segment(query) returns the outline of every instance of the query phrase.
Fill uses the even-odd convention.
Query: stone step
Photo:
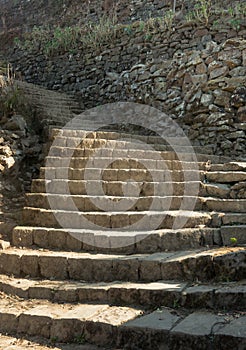
[[[79,158],[72,158],[70,162],[63,158],[57,158],[53,163],[52,167],[47,166],[40,168],[40,178],[46,178],[46,180],[60,179],[79,180],[85,180],[110,181],[121,181],[123,182],[129,180],[136,182],[183,182],[186,178],[186,182],[191,181],[204,181],[206,173],[202,171],[192,170],[175,171],[163,169],[134,169],[96,168],[83,168],[83,159]]]
[[[88,212],[103,212],[102,206],[108,211],[110,210],[116,212],[135,211],[135,212],[152,210],[150,211],[156,211],[179,210],[184,200],[187,204],[190,203],[190,208],[194,202],[194,210],[197,211],[209,209],[213,207],[224,207],[224,212],[234,208],[239,210],[231,210],[232,211],[239,211],[243,212],[245,200],[240,207],[240,200],[228,200],[228,208],[227,205],[227,201],[217,199],[218,203],[214,200],[208,199],[208,206],[205,198],[190,196],[141,196],[137,197],[129,196],[126,197],[122,196],[106,196],[82,195],[34,193],[27,194],[27,206],[36,208],[49,209],[55,205],[55,209],[59,210],[72,211],[74,210],[74,204],[79,211]]]
[[[209,198],[205,198],[204,201],[205,201],[204,206],[205,210],[209,211],[226,212],[241,213],[245,213],[246,215],[246,199],[227,199]]]
[[[49,340],[45,338],[39,336],[38,337],[33,337],[26,335],[26,339],[24,339],[25,335],[18,335],[18,334],[11,336],[9,335],[7,336],[0,333],[0,349],[7,350],[51,350],[51,349],[56,350],[61,350],[59,349],[66,350],[106,350],[105,348],[99,347],[95,345],[88,344],[82,340],[83,345],[79,344],[78,346],[79,338],[74,340],[78,342],[67,344],[58,342],[54,339]]]
[[[226,213],[220,214],[220,216],[222,221],[222,225],[234,225],[232,226],[239,225],[246,225],[246,214],[245,212],[243,213]]]
[[[154,282],[162,280],[176,280],[198,281],[202,282],[209,281],[238,281],[245,278],[246,270],[245,262],[246,254],[246,247],[232,247],[228,248],[205,249],[149,254],[126,255],[114,254],[93,254],[76,252],[59,251],[59,252],[40,249],[10,248],[0,253],[0,274],[12,275],[16,277],[49,278],[60,280],[68,279],[92,282],[107,282],[120,281],[143,282]]]
[[[102,158],[106,162],[110,164],[112,162],[121,162],[118,164],[122,164],[124,162],[129,166],[137,168],[131,164],[141,163],[147,166],[156,168],[159,163],[169,168],[170,169],[180,169],[184,168],[189,169],[194,169],[198,168],[202,170],[209,170],[210,166],[205,162],[197,162],[193,156],[194,155],[187,154],[187,159],[183,156],[183,152],[180,156],[180,159],[173,159],[172,161],[173,154],[167,154],[171,152],[164,151],[160,151],[139,149],[130,148],[132,149],[116,149],[107,147],[97,148],[92,148],[85,146],[79,148],[50,146],[46,151],[49,157],[61,157],[66,158],[71,157],[84,158],[85,162],[86,162],[93,157],[94,163],[98,162]],[[171,157],[171,160],[167,159]]]
[[[218,197],[223,199],[232,197],[231,196],[231,187],[233,187],[229,184],[213,183],[208,183],[206,179],[204,184],[203,182],[203,186],[206,192],[206,196],[214,197]]]
[[[210,182],[225,183],[234,183],[242,181],[246,181],[246,172],[244,171],[210,171],[212,172],[207,172],[206,176],[208,181]]]
[[[140,308],[111,306],[106,304],[65,304],[53,303],[47,300],[23,300],[13,297],[9,299],[2,294],[1,297],[0,318],[6,321],[0,323],[0,331],[5,333],[24,334],[28,336],[39,336],[58,341],[67,342],[85,341],[99,345],[110,345],[112,342],[112,336],[115,332],[114,329],[127,322],[143,314],[144,310]]]
[[[139,143],[133,140],[133,144],[128,142],[128,148],[124,143],[124,141],[120,141],[103,139],[95,139],[91,139],[92,131],[90,134],[90,139],[86,139],[75,137],[57,137],[53,143],[47,144],[49,149],[51,146],[61,148],[65,147],[72,148],[79,148],[82,141],[83,141],[81,148],[98,148],[101,144],[101,148],[110,149],[117,151],[126,149],[132,153],[136,150],[143,151],[145,148],[145,151],[151,147],[146,144]],[[208,160],[215,163],[220,163],[229,162],[230,158],[226,157],[218,156],[211,154],[206,154],[206,148],[197,149],[197,154],[192,147],[191,149],[187,149],[188,153],[183,152],[185,147],[177,145],[174,153],[173,149],[167,151],[167,146],[157,143],[153,145],[155,156],[156,159],[157,154],[161,152],[162,157],[165,159],[174,159],[178,160],[181,156],[183,161],[207,162]],[[120,147],[116,148],[117,142]],[[88,133],[88,129],[87,131],[83,131],[83,133]],[[56,130],[59,132],[61,129]],[[110,152],[108,151],[101,151],[104,152]],[[107,144],[107,147],[104,145]]]
[[[239,244],[246,244],[246,221],[244,225],[234,226],[229,226],[229,225],[221,227],[221,234],[224,245],[231,246]]]
[[[215,172],[216,171],[246,171],[246,162],[236,162],[235,161],[231,162],[222,164],[211,164],[211,171]]]
[[[49,138],[50,142],[55,140],[55,145],[75,147],[73,146],[79,144],[84,139],[96,139],[103,143],[107,142],[111,140],[116,142],[120,140],[125,139],[133,143],[140,143],[144,147],[148,147],[143,144],[149,144],[158,146],[165,145],[188,146],[192,146],[186,138],[182,137],[171,137],[166,138],[159,136],[149,136],[137,134],[132,134],[123,132],[103,131],[91,131],[90,133],[86,130],[81,130],[81,128],[73,129],[64,129],[50,128]],[[211,155],[211,147],[207,146],[203,147],[197,146],[203,154],[206,149]],[[218,157],[215,159],[222,159],[224,164],[225,161],[230,162],[230,157]]]
[[[153,307],[160,306],[193,309],[203,308],[216,310],[217,309],[230,308],[243,311],[246,307],[246,281],[236,282],[225,282],[209,284],[193,283],[178,281],[161,281],[150,283],[112,282],[106,283],[89,283],[74,281],[62,281],[9,277],[5,275],[0,275],[0,292],[26,299],[46,299],[53,303],[57,302],[62,303],[103,303],[111,305],[135,305]]]
[[[100,190],[98,187],[98,180],[77,180],[55,179],[50,180],[40,179],[33,179],[31,188],[33,193],[44,193],[46,192],[51,193],[64,194],[68,192],[75,195],[77,194],[86,195],[89,188],[92,195],[101,195],[101,187],[106,195],[113,196],[121,196],[126,193],[135,194],[140,194],[143,196],[151,196],[155,192],[162,196],[169,194],[176,196],[183,195],[185,190],[187,194],[195,193],[199,196],[205,197],[230,198],[231,192],[231,186],[227,184],[205,183],[199,181],[179,182],[154,182],[146,181],[142,182],[120,181],[100,181]]]
[[[227,313],[212,311],[191,311],[184,309],[179,310],[162,307],[154,311],[147,312],[140,308],[111,306],[107,304],[68,304],[52,303],[46,300],[24,300],[13,297],[9,299],[2,293],[2,301],[0,308],[0,318],[6,320],[0,324],[0,331],[6,333],[25,334],[29,336],[40,336],[58,342],[86,342],[101,346],[106,346],[112,349],[133,349],[136,343],[139,350],[153,350],[153,343],[156,349],[162,349],[165,344],[165,349],[191,349],[197,349],[197,343],[201,349],[229,349],[223,345],[226,340],[226,346],[230,344],[232,349],[244,349],[246,328],[245,324],[246,316],[242,313],[238,312],[229,317]]]
[[[59,155],[63,154],[63,148],[66,147],[68,148],[67,152],[74,152],[75,149],[79,150],[85,148],[95,149],[100,148],[122,151],[123,155],[125,150],[131,154],[135,150],[143,151],[162,152],[167,152],[186,153],[195,158],[195,153],[200,154],[211,154],[211,149],[207,147],[194,146],[187,144],[187,142],[182,143],[181,141],[171,140],[167,139],[171,142],[170,143],[161,139],[159,143],[143,143],[141,139],[135,140],[131,138],[124,140],[116,140],[100,139],[84,137],[78,138],[60,137],[56,137],[52,144],[52,148],[54,148],[54,152]],[[177,144],[173,142],[180,142]],[[153,139],[150,138],[149,142]]]
[[[184,200],[187,204],[190,203],[190,208],[194,202],[194,210],[198,211],[202,210],[207,211],[225,212],[242,213],[246,213],[246,199],[231,199],[209,198],[190,196],[175,196],[171,193],[166,196],[155,195],[145,196],[124,196],[86,195],[81,195],[45,193],[30,193],[26,195],[27,201],[27,206],[38,208],[50,209],[51,203],[55,203],[55,208],[58,210],[65,210],[72,211],[75,205],[78,210],[86,212],[91,211],[103,211],[101,205],[108,209],[116,212],[129,211],[146,211],[150,209],[154,211],[169,210],[179,210]]]
[[[78,251],[102,253],[140,254],[168,251],[173,251],[185,249],[198,249],[204,246],[210,246],[222,244],[221,234],[219,228],[193,228],[174,230],[167,229],[145,232],[137,231],[132,237],[130,232],[128,237],[125,232],[115,231],[108,233],[103,231],[87,230],[75,230],[57,229],[45,227],[18,226],[13,229],[12,236],[12,245],[19,247],[28,247],[37,246],[46,249],[58,249],[68,251]]]
[[[86,229],[95,228],[93,229],[119,228],[123,230],[145,230],[179,228],[198,227],[201,225],[209,225],[211,221],[211,217],[210,213],[180,210],[176,211],[145,211],[137,212],[131,211],[125,212],[115,212],[111,211],[105,212],[86,212],[54,210],[48,210],[39,208],[25,207],[23,211],[23,224],[26,225],[60,228],[62,223],[63,228]]]
[[[228,313],[224,312],[218,312],[197,311],[182,317],[180,311],[165,308],[161,308],[150,314],[140,317],[123,325],[123,331],[120,332],[120,341],[116,342],[119,347],[124,346],[125,349],[131,349],[132,344],[137,344],[137,349],[144,350],[152,350],[154,345],[154,349],[165,349],[169,350],[178,349],[192,350],[199,349],[213,349],[228,350],[228,345],[233,349],[237,349],[244,350],[246,343],[246,318],[245,313],[236,313],[228,317]]]
[[[151,159],[144,159],[134,158],[128,159],[120,156],[116,158],[112,157],[102,157],[98,156],[84,157],[78,157],[74,154],[71,158],[66,156],[62,157],[54,156],[49,156],[45,158],[45,167],[68,167],[68,166],[81,169],[85,167],[89,168],[106,169],[128,169],[153,170],[160,170],[168,172],[172,170],[185,171],[200,171],[198,170],[206,171],[204,166],[199,169],[198,163],[181,162],[175,161],[175,164],[170,164],[173,162],[160,159],[157,160],[153,158]]]
[[[59,140],[55,140],[50,148],[50,155],[61,156],[69,156],[73,154],[79,157],[84,156],[84,150],[90,150],[94,151],[101,152],[103,156],[112,156],[113,153],[116,156],[124,156],[140,158],[144,158],[146,157],[151,159],[153,154],[155,160],[160,155],[165,152],[174,151],[178,153],[204,153],[209,154],[206,148],[178,145],[155,145],[155,149],[148,144],[143,144],[136,142],[132,143],[130,142],[110,140],[109,141],[100,139],[89,139],[85,138],[87,139],[78,140],[77,143],[72,140],[74,139],[67,139],[65,144],[60,144]]]
[[[140,141],[144,143],[157,144],[167,143],[167,140],[160,136],[156,135],[149,135],[135,134],[119,131],[120,132],[112,131],[96,130],[89,133],[83,129],[79,128],[77,130],[65,128],[61,129],[57,128],[51,128],[50,126],[49,140],[53,141],[55,138],[57,142],[57,140],[61,138],[67,139],[76,138],[80,139],[85,137],[92,139],[114,140],[125,139],[132,140],[133,142]],[[170,142],[177,145],[187,145],[187,138],[181,137],[169,137]]]
[[[225,191],[214,190],[214,186],[209,192],[210,185],[197,181],[187,183],[179,182],[142,182],[120,181],[100,181],[100,188],[98,187],[99,182],[96,180],[75,180],[55,179],[51,180],[39,179],[33,179],[31,189],[33,193],[45,193],[46,191],[49,193],[64,194],[68,192],[72,195],[86,195],[89,190],[94,195],[101,195],[101,187],[105,195],[114,196],[122,196],[125,194],[148,196],[150,196],[156,193],[161,196],[169,194],[176,196],[183,195],[185,190],[187,194],[194,193],[198,193],[198,195],[203,196],[214,194],[218,196],[224,196]],[[229,188],[225,193],[229,193]]]

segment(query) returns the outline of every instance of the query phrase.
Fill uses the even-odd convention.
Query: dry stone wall
[[[10,58],[17,72],[21,73],[22,77],[29,82],[42,85],[50,89],[70,94],[76,97],[80,103],[82,110],[106,103],[117,101],[132,101],[151,105],[173,116],[184,129],[194,144],[212,146],[213,150],[217,154],[243,158],[245,154],[246,102],[246,27],[242,25],[239,31],[234,30],[226,24],[218,28],[199,26],[187,23],[175,28],[172,32],[164,31],[155,32],[149,39],[136,22],[131,28],[130,32],[122,28],[111,42],[97,50],[86,50],[80,49],[75,53],[67,53],[51,58],[47,58],[39,51],[31,53],[17,49],[11,53]]]

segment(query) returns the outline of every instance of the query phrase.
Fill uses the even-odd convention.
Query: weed
[[[153,35],[154,31],[155,32],[157,25],[157,19],[155,18],[149,18],[145,23],[145,30],[144,28],[145,34],[144,39],[148,41],[152,39]]]
[[[192,11],[188,11],[190,12],[186,13],[185,18],[186,22],[190,23],[191,22],[195,19],[195,13]]]
[[[175,14],[173,10],[170,10],[166,11],[166,12],[164,16],[164,22],[168,30],[171,31],[173,25],[173,21],[175,16]]]
[[[18,47],[21,47],[21,42],[20,38],[16,37],[14,39],[14,45]]]
[[[212,25],[213,27],[214,28],[218,28],[219,26],[219,20],[214,20]]]
[[[242,17],[240,18],[245,18],[246,14],[246,3],[244,2],[240,3],[237,3],[235,9],[235,11],[236,15]]]
[[[241,26],[241,20],[239,19],[231,19],[230,22],[231,27],[235,30],[239,30]]]
[[[150,41],[152,38],[152,34],[148,33],[149,34],[145,34],[144,38],[146,41]]]
[[[32,117],[32,111],[24,95],[20,89],[14,84],[14,76],[10,65],[6,65],[6,67],[0,67],[0,109],[3,115],[7,117],[15,113],[21,114],[27,119]]]
[[[100,48],[104,43],[108,43],[109,42],[115,37],[116,33],[116,21],[114,18],[110,18],[106,16],[104,16],[100,18],[98,23],[88,23],[85,29],[84,27],[85,32],[83,36],[81,36],[81,41],[83,45],[87,47],[91,47],[95,49]]]
[[[132,35],[133,34],[133,30],[131,25],[128,25],[124,27],[124,31],[129,35]]]
[[[180,308],[180,304],[179,299],[174,299],[173,303],[173,307],[174,309],[179,308]]]
[[[233,237],[231,237],[230,240],[231,245],[235,245],[234,246],[236,245],[238,241],[237,238]]]
[[[52,337],[50,340],[52,344],[55,344],[58,340],[58,338],[56,337]]]
[[[77,335],[74,339],[74,343],[79,344],[85,344],[86,340],[85,339],[85,335],[83,334],[79,334],[81,335]]]
[[[140,31],[144,31],[145,27],[145,22],[144,21],[140,21],[139,24],[139,29]]]
[[[229,7],[228,9],[228,13],[232,18],[234,16],[235,12],[235,8],[231,7]]]
[[[195,17],[198,21],[203,22],[205,21],[206,26],[208,23],[211,12],[212,0],[196,0],[196,2],[194,6],[194,11]]]

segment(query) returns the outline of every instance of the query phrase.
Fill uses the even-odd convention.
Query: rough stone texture
[[[209,349],[211,342],[209,337],[213,332],[215,328],[218,323],[223,323],[224,318],[210,313],[204,312],[195,312],[187,317],[182,321],[178,325],[172,329],[171,336],[171,346],[173,349],[177,349],[180,347],[187,347],[201,349]]]
[[[245,325],[246,317],[242,315],[242,317],[237,318],[230,323],[219,329],[215,332],[215,342],[216,346],[221,346],[219,347],[223,350],[229,347],[233,347],[239,349],[237,350],[242,350],[245,348],[246,344],[245,336],[246,334],[245,329]]]
[[[222,29],[210,28],[210,42],[204,40],[203,30],[199,31],[195,23],[186,28],[182,25],[167,36],[165,31],[154,33],[150,41],[143,39],[143,33],[133,26],[133,35],[129,35],[123,28],[112,42],[93,52],[88,49],[86,56],[82,51],[78,54],[65,54],[48,59],[39,52],[29,53],[18,49],[9,56],[16,70],[22,73],[26,81],[43,85],[50,89],[68,93],[77,98],[80,103],[81,111],[99,104],[104,104],[108,102],[129,101],[151,105],[171,115],[183,128],[194,145],[208,146],[216,154],[245,158],[245,78],[243,62],[245,47],[245,40],[238,38],[231,39],[230,30],[224,23],[225,37],[219,40],[218,34]],[[63,126],[68,120],[54,102],[52,110],[57,117],[48,116],[45,124],[59,123]],[[30,99],[36,99],[34,91],[28,95]],[[184,37],[195,39],[182,43]],[[127,54],[130,47],[134,51],[134,55]],[[64,70],[64,60],[69,63]],[[232,64],[229,63],[235,57],[236,61]],[[47,67],[52,64],[52,71]],[[94,79],[87,79],[90,75]]]
[[[221,228],[221,233],[224,246],[225,245],[233,245],[234,240],[232,239],[236,239],[236,243],[239,244],[244,244],[245,240],[246,232],[246,225],[242,225],[238,226],[225,226]]]
[[[24,350],[28,349],[36,350],[34,349],[41,350],[47,350],[51,349],[56,350],[60,350],[61,348],[65,350],[98,350],[100,349],[96,346],[91,345],[65,344],[59,343],[52,345],[46,339],[39,337],[34,337],[34,338],[30,340],[26,340],[22,338],[8,336],[1,334],[0,335],[0,348],[8,350]],[[101,350],[105,350],[104,349],[100,347]]]
[[[41,51],[29,53],[16,48],[9,54],[17,72],[21,72],[25,80],[62,92],[66,92],[80,100],[80,106],[72,97],[23,83],[17,82],[29,99],[42,113],[41,126],[64,125],[80,111],[106,102],[133,101],[154,106],[166,112],[180,124],[194,145],[199,161],[207,162],[199,165],[199,195],[194,212],[184,213],[189,219],[184,229],[172,231],[173,220],[177,216],[184,190],[183,170],[172,148],[153,136],[143,136],[140,140],[154,145],[163,159],[158,163],[153,154],[135,147],[129,152],[127,142],[121,143],[125,151],[117,149],[120,144],[115,133],[91,133],[74,153],[69,170],[69,184],[75,203],[81,212],[74,214],[66,196],[62,196],[66,187],[66,162],[78,139],[85,136],[84,128],[90,130],[95,126],[105,126],[102,114],[95,120],[94,114],[87,114],[83,121],[74,121],[68,131],[52,130],[49,142],[58,134],[57,144],[52,150],[48,159],[55,200],[59,202],[59,216],[65,218],[67,227],[81,228],[81,214],[103,227],[117,228],[133,223],[141,217],[154,198],[150,175],[130,157],[138,159],[145,157],[148,168],[160,174],[164,163],[171,172],[170,182],[163,176],[167,193],[172,179],[175,188],[170,209],[160,226],[164,228],[142,240],[132,240],[130,246],[121,248],[117,237],[99,236],[85,227],[83,234],[88,236],[87,243],[80,242],[78,233],[73,237],[60,227],[50,209],[45,192],[45,180],[35,181],[24,212],[24,221],[28,224],[44,227],[18,227],[14,230],[12,243],[20,247],[16,249],[3,244],[0,256],[0,270],[5,276],[0,279],[0,290],[9,295],[1,295],[0,316],[0,331],[42,336],[63,341],[91,341],[97,344],[111,346],[115,344],[126,349],[159,350],[227,348],[244,350],[245,346],[245,317],[240,310],[245,310],[245,247],[210,249],[207,245],[233,245],[245,243],[245,150],[245,106],[246,100],[245,77],[245,22],[235,31],[226,23],[219,28],[199,26],[195,23],[176,25],[168,33],[157,28],[151,38],[146,38],[141,30],[141,23],[136,22],[130,26],[120,27],[113,41],[93,50],[64,53],[52,58],[45,57]],[[103,165],[106,157],[127,157],[113,163],[103,175],[104,189],[111,201],[121,199],[131,178],[136,181],[127,188],[128,199],[132,207],[130,213],[103,212],[96,207],[87,195],[83,169],[95,148],[104,147],[109,140],[108,147],[102,151],[96,161],[99,168]],[[153,9],[154,17],[171,5],[166,2],[131,2],[119,4],[118,14],[122,20],[146,18],[146,9]],[[152,123],[168,130],[179,151],[188,155],[192,148],[184,146],[182,136],[154,114]],[[93,0],[87,5],[91,13],[84,17],[96,20],[104,10],[108,15],[113,2],[107,0],[94,11],[95,4]],[[158,211],[146,215],[148,219],[145,228],[165,213],[167,199],[159,199]],[[10,168],[14,161],[10,146],[1,147],[2,156],[1,167]],[[61,23],[71,9],[71,24],[81,12],[74,16],[75,2],[65,3]],[[226,160],[220,157],[215,158],[214,154],[240,158],[241,162],[211,165],[209,161],[220,163]],[[15,1],[13,19],[17,6],[21,6],[28,17],[31,4]],[[4,32],[14,24],[9,20],[6,27],[6,13],[1,17]],[[10,129],[16,128],[17,120],[13,118],[6,123]],[[46,13],[41,2],[38,14],[40,20]],[[109,251],[94,246],[103,241]],[[225,313],[215,310],[229,308],[238,310]],[[97,180],[97,171],[92,174],[92,182]],[[193,171],[188,170],[189,180],[193,179]],[[45,178],[45,169],[41,168],[41,178]],[[135,204],[133,199],[141,193],[141,197]],[[136,310],[128,305],[143,305]],[[131,116],[127,115],[124,121],[129,124]],[[35,13],[30,24],[30,28],[37,17]],[[133,128],[124,126],[128,131],[133,132]],[[11,294],[27,300],[15,299]],[[59,249],[64,251],[53,251],[44,249]],[[48,144],[43,152],[49,152]],[[189,169],[193,169],[193,157]],[[151,308],[145,313],[144,306]],[[209,308],[211,312],[199,310]]]

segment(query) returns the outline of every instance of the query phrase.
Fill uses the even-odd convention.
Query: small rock
[[[211,71],[210,75],[210,79],[212,80],[219,77],[224,76],[229,72],[229,71],[228,67],[220,67],[222,68],[213,69],[215,70]]]
[[[9,248],[10,246],[10,242],[4,241],[5,240],[0,240],[0,250],[4,250]]]
[[[209,94],[203,94],[201,98],[201,104],[205,106],[210,106],[208,105],[212,104],[213,100],[213,96]]]

